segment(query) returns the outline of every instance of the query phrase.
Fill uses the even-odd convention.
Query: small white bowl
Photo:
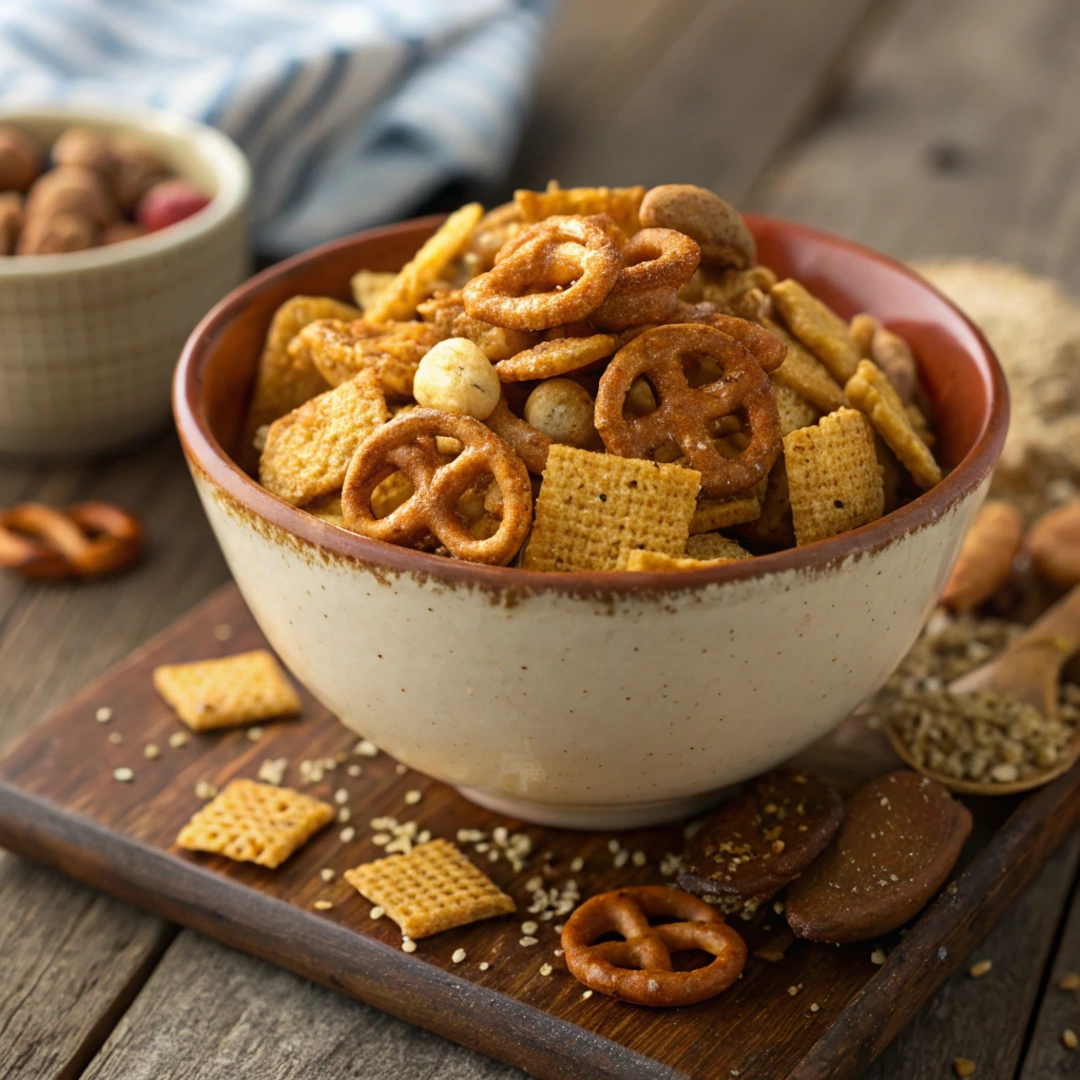
[[[0,109],[0,124],[14,124],[48,144],[74,124],[112,132],[129,132],[145,140],[180,175],[212,193],[211,205],[188,219],[148,236],[81,252],[0,258],[0,453],[31,456],[83,456],[112,451],[141,440],[168,423],[170,376],[185,339],[204,312],[249,274],[250,261],[245,218],[251,175],[245,158],[232,141],[212,128],[163,112],[90,107],[13,108]]]

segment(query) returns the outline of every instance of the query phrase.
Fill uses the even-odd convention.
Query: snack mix
[[[825,539],[874,521],[940,480],[927,404],[908,344],[866,313],[847,322],[795,280],[782,280],[757,261],[754,240],[739,214],[715,194],[693,185],[562,189],[553,182],[545,192],[517,191],[514,200],[487,213],[476,203],[454,212],[397,275],[361,269],[352,280],[355,308],[332,297],[293,297],[273,318],[257,372],[243,455],[267,490],[331,524],[382,541],[472,562],[547,571],[696,569]]]

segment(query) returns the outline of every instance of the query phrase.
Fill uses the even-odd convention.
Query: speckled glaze
[[[764,263],[801,279],[845,314],[870,309],[914,342],[940,417],[941,449],[952,471],[938,487],[892,515],[852,533],[788,552],[690,573],[549,575],[463,564],[366,540],[281,503],[239,470],[221,447],[236,437],[260,337],[276,305],[294,292],[345,292],[349,273],[360,265],[393,266],[431,231],[430,220],[348,239],[266,272],[218,306],[193,335],[178,370],[174,400],[178,424],[204,507],[244,597],[274,648],[301,681],[347,724],[408,765],[461,788],[468,798],[525,820],[570,827],[621,828],[669,820],[706,805],[719,790],[770,767],[811,743],[879,688],[916,636],[946,579],[968,524],[984,498],[1008,419],[1002,375],[978,332],[926,284],[898,264],[838,239],[768,219],[750,218]]]

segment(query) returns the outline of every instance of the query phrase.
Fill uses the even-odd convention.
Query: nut
[[[88,218],[99,228],[112,223],[119,215],[116,205],[100,175],[84,166],[60,166],[41,176],[34,184],[26,201],[26,215],[28,227],[36,219],[46,219],[61,214],[75,214]]]
[[[595,446],[598,436],[594,423],[594,402],[588,392],[576,382],[565,378],[552,378],[539,383],[530,394],[524,406],[524,418],[526,422],[556,442],[584,449]]]
[[[42,154],[37,144],[29,135],[17,128],[9,126],[0,126],[0,191],[11,191],[26,192],[35,181],[41,170]]]
[[[1065,589],[1080,583],[1080,501],[1074,501],[1048,513],[1036,521],[1027,534],[1026,543],[1034,568],[1039,575],[1052,584]]]
[[[16,251],[18,255],[50,254],[85,250],[95,245],[98,230],[94,221],[83,215],[75,213],[59,213],[52,216],[41,218],[30,218],[19,237]]]
[[[154,184],[169,177],[170,171],[163,161],[139,137],[128,135],[116,135],[111,140],[111,147],[115,160],[113,195],[123,211],[129,213],[133,211],[141,198]]]
[[[1022,521],[1020,513],[1012,505],[1002,502],[988,502],[982,507],[965,539],[957,562],[954,567],[941,598],[942,605],[956,611],[965,612],[976,608],[1008,581],[1013,560],[1020,548],[1022,535]]]
[[[52,147],[51,155],[53,163],[57,166],[71,165],[85,167],[93,170],[108,182],[112,181],[116,167],[116,161],[109,138],[102,132],[90,128],[77,126],[69,128],[61,134]]]
[[[449,338],[433,346],[423,357],[414,376],[413,389],[415,398],[421,406],[458,414],[468,415],[480,420],[486,420],[495,409],[501,397],[501,384],[492,364],[477,345],[465,338]]]

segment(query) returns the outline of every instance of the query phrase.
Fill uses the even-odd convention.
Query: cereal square
[[[760,323],[787,343],[788,349],[784,362],[770,375],[774,390],[784,385],[822,412],[829,412],[846,404],[842,387],[833,377],[821,360],[777,323],[768,319],[762,319]]]
[[[335,817],[334,808],[326,803],[294,790],[242,779],[233,781],[209,803],[196,812],[177,837],[177,844],[184,849],[223,855],[235,861],[250,862],[275,869]]]
[[[821,417],[822,411],[816,407],[787,383],[779,380],[773,380],[773,389],[780,419],[781,435],[785,435],[800,428],[812,425]],[[838,401],[836,407],[842,404]]]
[[[481,920],[515,912],[515,903],[449,841],[437,839],[415,846],[408,855],[391,855],[346,871],[344,878],[374,905],[381,906],[406,937],[418,939]]]
[[[259,479],[263,487],[291,504],[301,506],[340,489],[349,465],[358,448],[373,431],[389,419],[389,411],[375,371],[367,370],[337,387],[319,395],[271,424],[259,463]]]
[[[593,452],[555,443],[550,449],[537,503],[533,531],[522,562],[525,569],[553,571],[624,570],[630,552],[635,549],[656,551],[675,556],[683,555],[700,485],[700,473],[680,466]]]
[[[942,473],[925,441],[913,425],[912,418],[884,373],[869,360],[862,360],[844,389],[852,405],[866,415],[885,442],[921,488],[927,490],[941,481]]]
[[[783,438],[784,454],[796,543],[801,546],[857,528],[879,518],[884,508],[882,471],[877,459],[872,428],[864,416],[856,410],[845,407],[828,414],[815,425],[796,430]]]
[[[552,185],[545,193],[522,189],[515,191],[515,201],[524,222],[531,224],[555,215],[593,215],[606,212],[629,236],[640,229],[639,208],[647,189],[639,185],[626,188],[584,187],[564,189]]]
[[[690,532],[692,536],[701,533],[706,533],[756,520],[761,515],[761,506],[756,485],[747,491],[725,498],[702,497],[698,500],[696,509],[690,523]]]
[[[724,536],[718,532],[710,532],[690,536],[687,542],[686,549],[686,557],[701,560],[710,560],[721,559],[730,560],[752,558],[751,553],[746,550],[736,541]]]
[[[809,293],[802,284],[792,279],[786,279],[773,286],[769,293],[784,322],[794,336],[821,360],[835,379],[842,384],[852,376],[860,359],[860,353],[850,334],[849,325],[825,304]]]
[[[261,649],[224,658],[176,665],[162,665],[153,670],[153,683],[156,691],[191,730],[202,731],[240,725],[271,718],[298,714],[303,705],[272,654]]]
[[[678,570],[679,571],[694,570],[723,565],[750,556],[747,552],[734,558],[721,556],[713,558],[699,558],[688,556],[675,557],[657,552],[634,550],[629,555],[626,567],[628,571],[645,572]]]

